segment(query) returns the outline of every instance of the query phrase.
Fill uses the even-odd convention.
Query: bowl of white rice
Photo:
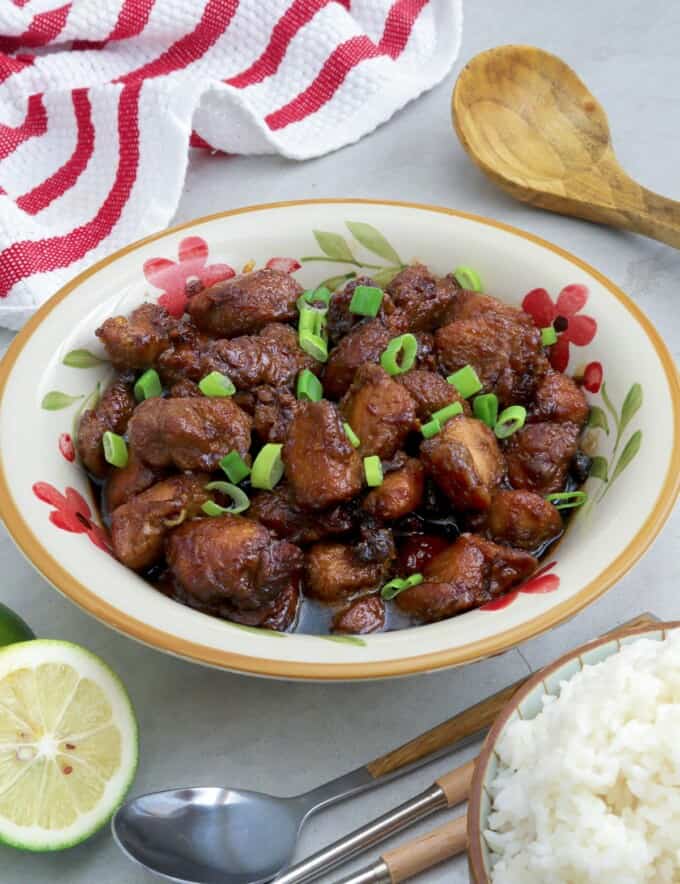
[[[468,814],[469,858],[474,884],[666,884],[680,881],[680,622],[641,628],[616,639],[605,638],[583,646],[536,675],[519,691],[491,729],[480,754],[473,779]]]

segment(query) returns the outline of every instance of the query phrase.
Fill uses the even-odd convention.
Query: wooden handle
[[[421,837],[383,854],[382,858],[388,868],[393,884],[405,881],[445,860],[453,857],[463,852],[467,845],[467,834],[466,817],[463,815],[435,829]]]
[[[447,720],[385,755],[369,763],[367,767],[372,776],[376,779],[426,757],[428,755],[448,746],[453,748],[457,742],[490,727],[499,712],[526,680],[522,679]],[[656,618],[649,613],[645,613],[616,628],[611,634],[624,630],[653,623]]]
[[[463,802],[468,798],[471,783],[475,765],[477,759],[475,758],[463,765],[443,775],[436,780],[437,785],[442,789],[447,799],[448,806],[451,807]]]

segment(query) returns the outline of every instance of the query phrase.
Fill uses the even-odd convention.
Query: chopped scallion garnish
[[[453,271],[453,275],[464,290],[478,292],[482,292],[482,282],[480,277],[475,270],[468,266],[461,265]]]
[[[557,341],[557,332],[553,326],[549,326],[541,329],[541,339],[542,345],[546,347],[554,345]]]
[[[364,471],[366,482],[369,487],[377,487],[381,485],[383,481],[383,474],[382,465],[380,459],[377,455],[371,455],[363,458]]]
[[[326,286],[321,286],[313,290],[305,290],[298,300],[298,308],[300,309],[303,302],[309,305],[321,303],[328,307],[331,296],[330,290]]]
[[[248,476],[251,471],[249,467],[237,451],[232,450],[219,461],[220,466],[232,483],[237,484]]]
[[[431,420],[421,426],[421,432],[424,438],[429,439],[438,434],[441,430],[441,424],[436,418],[432,418]]]
[[[127,443],[123,437],[111,431],[105,431],[102,437],[102,441],[105,460],[110,464],[118,468],[124,468],[128,462],[128,454]]]
[[[274,488],[283,476],[284,468],[281,454],[282,444],[278,443],[267,443],[259,452],[253,464],[251,472],[251,485],[255,488],[269,490]]]
[[[393,376],[403,373],[411,369],[415,363],[417,354],[418,344],[417,340],[414,335],[409,332],[391,340],[386,348],[381,355],[380,360],[381,365],[386,372]]]
[[[319,401],[323,398],[323,388],[321,383],[314,373],[307,369],[305,369],[299,373],[297,380],[296,392],[298,400]]]
[[[354,448],[358,448],[361,445],[360,440],[349,424],[346,421],[343,425],[344,430],[351,444]]]
[[[383,297],[383,291],[379,288],[371,286],[360,285],[355,288],[350,302],[349,311],[354,314],[372,317],[376,317],[380,309]]]
[[[450,419],[457,415],[461,414],[464,411],[460,402],[454,402],[433,413],[432,419],[437,421],[441,427]]]
[[[394,599],[398,595],[405,590],[421,584],[424,579],[423,575],[419,573],[415,573],[406,578],[396,578],[390,581],[383,586],[380,593],[382,598],[387,601]]]
[[[226,513],[231,514],[238,514],[247,510],[250,505],[249,499],[245,492],[240,488],[233,484],[222,481],[216,481],[206,484],[205,489],[211,491],[216,491],[228,497],[232,500],[232,504],[228,507],[224,507],[211,500],[205,502],[202,506],[203,512],[210,516],[218,516]]]
[[[198,384],[199,388],[204,395],[212,398],[232,396],[236,391],[234,384],[228,376],[216,371],[213,371],[200,380]]]
[[[476,396],[473,402],[473,412],[476,417],[492,429],[496,426],[498,415],[498,399],[495,394],[490,393]]]
[[[494,428],[495,435],[500,439],[505,439],[523,427],[526,419],[527,413],[526,408],[520,405],[513,405],[505,409],[499,416],[496,424]]]
[[[136,400],[140,402],[146,399],[157,397],[162,394],[162,385],[158,373],[153,369],[148,369],[139,377],[134,386],[134,395]]]
[[[580,507],[587,501],[588,497],[587,493],[583,491],[571,491],[569,492],[562,492],[545,495],[545,500],[551,503],[559,510]]]
[[[303,350],[318,361],[322,362],[326,362],[328,358],[328,349],[327,342],[320,335],[307,331],[301,331],[299,337],[299,344],[302,350]]]
[[[464,398],[468,398],[481,390],[483,386],[475,370],[471,365],[467,364],[462,368],[450,375],[446,378],[447,382],[455,387],[459,393]]]

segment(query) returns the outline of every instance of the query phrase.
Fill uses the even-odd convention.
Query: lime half
[[[19,616],[6,606],[0,603],[0,647],[17,642],[27,641],[34,638],[34,634],[28,625]]]
[[[137,725],[128,695],[118,677],[95,655],[76,645],[63,641],[37,640],[10,645],[0,650],[0,841],[30,851],[58,850],[80,843],[106,823],[123,799],[134,777],[138,756]]]

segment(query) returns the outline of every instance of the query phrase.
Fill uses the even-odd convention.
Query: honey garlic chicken
[[[303,287],[292,274],[264,267],[190,292],[184,315],[172,316],[158,304],[144,303],[126,316],[109,317],[96,332],[116,373],[97,405],[82,414],[77,437],[77,452],[100,497],[115,557],[176,601],[211,616],[262,629],[364,635],[450,618],[485,604],[522,584],[566,529],[571,509],[584,501],[590,460],[578,444],[590,410],[581,385],[551,365],[551,333],[543,333],[529,314],[486,293],[462,288],[476,285],[475,274],[434,270],[414,261],[382,286],[369,276],[357,275],[336,291]],[[310,265],[299,272],[311,284]]]

